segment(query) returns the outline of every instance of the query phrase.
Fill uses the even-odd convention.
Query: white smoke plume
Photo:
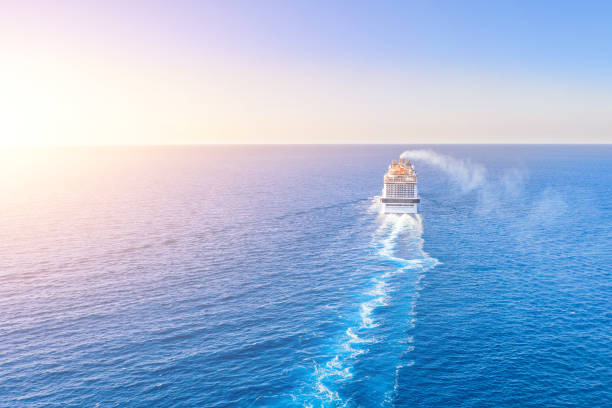
[[[457,159],[453,157],[441,154],[428,150],[408,150],[401,154],[402,159],[422,160],[440,169],[453,181],[461,188],[462,192],[466,193],[478,188],[483,187],[487,180],[487,171],[483,166],[472,162],[468,160]]]
[[[492,175],[482,164],[474,163],[468,159],[460,159],[428,150],[408,150],[401,154],[401,158],[424,162],[441,170],[451,181],[457,185],[463,194],[474,192],[477,198],[475,212],[479,214],[485,214],[493,212],[499,214],[506,212],[511,202],[519,200],[526,204],[527,211],[523,214],[530,225],[538,225],[546,222],[550,222],[549,218],[557,218],[565,212],[567,204],[563,196],[547,188],[534,197],[531,202],[525,202],[524,185],[528,173],[523,169],[517,168],[509,168],[496,175]]]
[[[441,170],[459,189],[462,194],[473,192],[477,195],[475,211],[481,214],[485,214],[494,211],[503,211],[504,203],[520,196],[523,190],[526,173],[523,169],[511,168],[507,169],[498,175],[492,176],[482,164],[475,163],[468,159],[460,159],[428,150],[408,150],[401,154],[401,158],[424,162]]]

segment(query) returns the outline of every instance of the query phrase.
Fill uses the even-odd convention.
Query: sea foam
[[[377,227],[370,242],[377,259],[392,266],[370,279],[370,285],[364,288],[362,295],[363,300],[358,306],[358,317],[337,340],[337,352],[332,359],[321,365],[315,363],[314,378],[314,393],[302,405],[326,407],[352,406],[352,400],[343,398],[339,386],[348,379],[353,377],[355,366],[370,350],[371,345],[384,340],[378,329],[382,322],[377,319],[377,309],[388,305],[393,293],[392,280],[404,274],[411,273],[415,283],[414,289],[415,293],[410,309],[410,318],[406,323],[407,328],[414,327],[416,300],[419,283],[424,276],[425,272],[439,263],[436,259],[429,256],[423,249],[423,222],[420,215],[399,214],[378,214],[376,219]],[[397,377],[402,366],[411,366],[411,360],[397,365],[394,370],[394,377],[388,385],[387,390],[380,396],[380,405],[385,406],[390,405],[397,388]],[[400,241],[414,249],[410,258],[402,258],[397,253],[397,246]],[[414,348],[412,335],[404,343],[411,343],[404,349],[404,353],[410,353]],[[375,209],[377,204],[373,203],[371,208]]]

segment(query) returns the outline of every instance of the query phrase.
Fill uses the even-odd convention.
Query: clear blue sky
[[[595,75],[608,79],[612,72],[612,2],[520,1],[458,1],[355,1],[335,2],[295,1],[217,2],[223,6],[204,5],[187,19],[193,23],[210,14],[216,16],[211,25],[201,27],[204,38],[212,37],[219,49],[247,54],[264,58],[273,57],[306,60],[314,59],[325,63],[401,65],[421,64],[435,69],[452,68],[480,70],[502,69],[514,72],[550,71],[565,76]]]
[[[3,61],[15,74],[3,76],[12,85],[12,95],[2,106],[23,111],[6,113],[11,117],[41,116],[41,125],[27,128],[18,120],[3,132],[33,143],[49,144],[58,139],[67,144],[118,143],[123,140],[134,143],[472,142],[610,142],[612,138],[612,2],[512,1],[223,1],[46,2],[18,2],[2,5],[0,30],[8,49]],[[45,110],[50,102],[60,107],[51,113]],[[76,125],[67,119],[76,116],[83,119]],[[47,101],[38,107],[32,101]],[[83,103],[83,97],[91,98],[91,103]],[[106,117],[101,128],[99,115]]]

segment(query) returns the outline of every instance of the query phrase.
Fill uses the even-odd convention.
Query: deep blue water
[[[612,407],[612,146],[457,146],[292,146],[182,147],[65,149],[11,152],[0,164],[0,407],[338,407]],[[409,149],[426,149],[438,155],[438,163],[415,157],[421,198],[420,217],[379,215],[372,199],[382,189],[382,177],[391,159]]]

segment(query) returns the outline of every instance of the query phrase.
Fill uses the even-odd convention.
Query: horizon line
[[[612,142],[597,143],[591,142],[577,143],[579,142],[555,143],[524,143],[502,142],[480,143],[462,142],[456,143],[442,142],[436,143],[178,143],[144,144],[78,144],[56,145],[28,145],[0,146],[0,150],[33,149],[71,148],[136,147],[187,147],[210,146],[397,146],[424,145],[441,146],[446,145],[450,146],[454,145],[495,146],[598,146],[612,146]]]

